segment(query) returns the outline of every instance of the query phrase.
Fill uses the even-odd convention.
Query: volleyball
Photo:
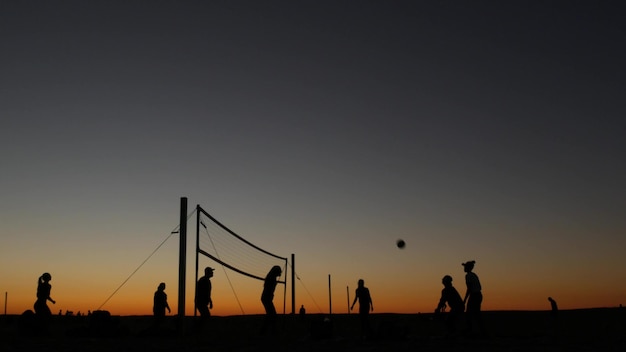
[[[406,244],[404,240],[400,239],[398,239],[396,243],[397,247],[401,249],[403,249],[404,248]]]

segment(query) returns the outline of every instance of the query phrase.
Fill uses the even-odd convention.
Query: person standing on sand
[[[548,301],[550,301],[551,307],[551,315],[555,318],[557,317],[558,313],[558,307],[557,303],[552,297],[548,297]]]
[[[445,324],[449,334],[454,334],[456,331],[456,323],[459,316],[463,314],[465,308],[463,300],[457,290],[452,286],[452,277],[448,275],[445,275],[442,280],[442,284],[444,285],[444,289],[442,289],[440,300],[435,310],[435,314],[438,314],[445,309],[447,303],[450,308],[450,311],[447,315]]]
[[[37,299],[34,305],[35,312],[38,316],[45,317],[50,317],[52,314],[47,304],[47,300],[54,304],[57,302],[50,297],[51,287],[50,282],[52,278],[50,274],[46,272],[40,276],[38,280],[37,293]]]
[[[466,273],[465,278],[467,289],[463,303],[466,304],[466,317],[468,333],[472,334],[473,322],[476,321],[479,325],[480,330],[484,333],[484,328],[481,315],[481,305],[483,300],[481,283],[477,275],[472,271],[476,262],[473,260],[462,264],[464,268],[464,272]]]
[[[274,294],[276,286],[278,282],[277,280],[282,274],[282,269],[278,266],[273,266],[268,273],[265,278],[264,282],[264,286],[261,297],[261,301],[263,305],[266,312],[266,316],[262,330],[263,334],[268,328],[273,331],[275,328],[277,312],[273,303]]]
[[[167,301],[167,295],[164,291],[166,287],[165,283],[160,283],[157,290],[154,294],[153,307],[153,313],[155,317],[156,323],[158,324],[162,321],[166,314],[165,312],[166,308],[169,314],[171,311]]]
[[[206,320],[211,315],[209,309],[213,309],[213,304],[211,296],[212,286],[211,280],[210,280],[213,276],[214,269],[210,267],[205,267],[205,275],[198,280],[196,287],[195,301],[196,307],[199,312],[201,316],[202,320]]]
[[[370,328],[369,319],[369,312],[374,310],[373,303],[370,293],[368,288],[364,286],[364,280],[359,278],[357,288],[355,291],[355,297],[353,302],[350,308],[352,310],[358,299],[359,305],[359,317],[361,322],[361,326],[362,332],[363,337],[368,338],[371,332]]]

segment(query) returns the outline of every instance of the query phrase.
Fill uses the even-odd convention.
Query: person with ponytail
[[[47,317],[52,315],[47,303],[48,300],[54,304],[57,302],[50,297],[51,287],[50,282],[52,278],[50,274],[46,272],[40,276],[38,280],[37,293],[37,299],[34,305],[35,313],[39,316],[43,316]]]

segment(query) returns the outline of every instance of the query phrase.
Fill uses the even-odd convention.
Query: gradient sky
[[[296,254],[298,303],[313,313],[328,312],[328,274],[332,277],[333,312],[346,313],[346,286],[352,299],[359,278],[371,289],[375,312],[433,312],[442,287],[440,278],[449,273],[461,295],[465,290],[461,262],[473,259],[484,289],[483,309],[549,309],[548,295],[554,297],[562,309],[615,306],[626,302],[626,137],[626,21],[616,2],[474,1],[330,1],[37,1],[4,1],[0,2],[0,293],[8,292],[8,314],[19,314],[34,304],[37,278],[45,271],[52,273],[52,312],[96,310],[178,225],[180,197],[188,197],[190,210],[198,204],[227,226],[258,246],[284,256]],[[102,308],[114,314],[151,314],[152,295],[160,282],[165,282],[173,313],[177,308],[178,238],[175,234]],[[245,314],[261,313],[261,283],[217,267],[214,279],[214,315],[243,314],[235,299],[237,294]],[[187,314],[193,314],[193,240],[189,242]],[[394,247],[398,237],[407,241],[404,251]],[[202,258],[201,266],[216,264]]]

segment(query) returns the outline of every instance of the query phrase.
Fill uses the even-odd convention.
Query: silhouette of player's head
[[[41,277],[42,281],[47,282],[51,280],[52,278],[51,279],[51,274],[50,274],[46,272],[47,273],[43,273]]]
[[[164,283],[160,283],[158,287],[159,292],[160,291],[164,291],[166,287],[166,284]]]
[[[363,279],[359,279],[358,282],[358,287],[364,287],[364,281]]]
[[[444,286],[448,287],[452,285],[452,277],[450,275],[446,275],[442,278],[442,282]]]
[[[212,277],[213,275],[214,269],[210,267],[206,267],[205,270],[205,276]]]
[[[467,263],[462,263],[465,272],[471,272],[473,269],[476,262],[474,261],[476,260],[473,260],[469,261],[465,262]]]
[[[283,275],[282,274],[282,269],[277,265],[276,265],[271,268],[271,269],[268,276],[271,276],[275,277]]]

